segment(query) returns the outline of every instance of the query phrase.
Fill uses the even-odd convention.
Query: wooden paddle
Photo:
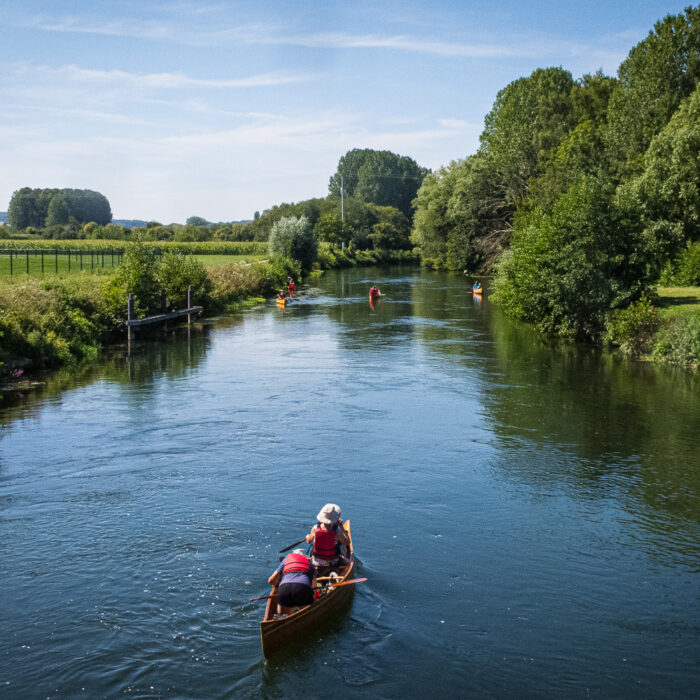
[[[306,542],[306,537],[303,538],[303,539],[279,551],[279,553],[283,553],[293,548],[302,543]]]
[[[333,588],[356,583],[367,581],[367,577],[363,578],[359,578],[345,581],[335,584],[329,584]],[[266,599],[274,597],[279,594],[275,593],[270,595],[250,598],[249,600],[250,602],[258,600]],[[314,590],[318,589],[323,588],[322,586],[317,586]]]

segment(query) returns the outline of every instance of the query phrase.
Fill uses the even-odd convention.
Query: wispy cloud
[[[260,23],[228,23],[222,19],[225,8],[216,5],[197,8],[190,3],[184,3],[190,9],[184,12],[175,5],[158,20],[142,18],[123,18],[116,20],[92,20],[83,17],[71,16],[58,18],[36,17],[23,21],[24,25],[41,31],[93,34],[145,40],[168,41],[193,46],[223,46],[227,44],[285,46],[339,50],[382,50],[431,55],[448,58],[496,59],[502,58],[575,57],[597,53],[606,64],[618,59],[623,49],[615,50],[617,44],[627,49],[630,41],[625,34],[594,38],[589,42],[564,40],[554,37],[510,29],[508,36],[497,41],[449,40],[419,37],[410,34],[338,32],[334,31],[302,32],[288,29],[288,24]],[[192,24],[185,25],[182,21],[183,13],[192,20]],[[220,13],[215,24],[211,21],[216,13]]]
[[[58,78],[77,83],[95,83],[103,86],[124,85],[153,89],[181,89],[185,88],[226,89],[239,89],[276,86],[311,81],[317,76],[309,74],[296,74],[276,72],[237,78],[197,78],[181,73],[135,73],[116,69],[107,71],[83,68],[75,65],[68,65],[57,67],[45,65],[33,66],[29,64],[15,65],[15,74],[32,74],[34,79],[42,77],[54,79]]]

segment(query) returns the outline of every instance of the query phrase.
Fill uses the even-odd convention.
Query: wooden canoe
[[[474,295],[482,295],[483,291],[483,288],[479,288],[477,289],[473,288],[472,290]]]
[[[351,584],[332,589],[328,591],[322,590],[319,599],[312,605],[306,606],[291,614],[279,619],[273,619],[277,606],[277,588],[273,587],[266,606],[264,617],[260,624],[261,641],[264,657],[268,658],[282,647],[294,641],[301,633],[312,628],[317,625],[333,611],[339,608],[350,599],[354,591],[355,585]],[[350,539],[349,556],[349,563],[337,571],[340,577],[339,582],[351,579],[354,568],[354,557],[350,525],[350,521],[346,520],[343,525]]]
[[[276,303],[277,305],[282,307],[286,307],[287,303],[287,299],[285,297],[284,299],[276,298]]]

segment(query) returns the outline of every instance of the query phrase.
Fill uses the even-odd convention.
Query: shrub
[[[697,367],[700,363],[700,315],[674,317],[660,329],[656,336],[652,352],[653,357],[670,363],[688,367]]]
[[[663,286],[700,286],[700,241],[688,245],[685,251],[678,256],[673,263],[669,261],[663,271],[660,281]]]
[[[158,267],[157,274],[161,287],[165,289],[170,306],[175,309],[186,307],[188,287],[192,287],[193,298],[198,305],[207,305],[209,301],[209,295],[212,288],[212,283],[203,264],[195,258],[178,253],[166,253]]]
[[[608,343],[617,345],[625,352],[634,356],[638,356],[650,352],[654,341],[654,336],[659,324],[658,313],[646,296],[642,295],[640,300],[626,308],[612,311],[608,314],[605,331],[604,338]]]
[[[318,242],[310,222],[305,216],[293,217],[283,217],[274,223],[270,232],[269,245],[269,252],[272,257],[283,257],[300,262],[302,272],[310,270],[317,256],[318,248]]]
[[[104,290],[106,304],[110,314],[115,323],[124,322],[127,317],[128,293],[134,293],[134,309],[137,317],[150,315],[160,310],[161,288],[158,276],[158,269],[157,260],[154,249],[146,246],[139,242],[128,244],[121,263],[113,276],[106,284]]]

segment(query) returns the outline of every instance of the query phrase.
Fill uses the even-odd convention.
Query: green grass
[[[205,265],[224,265],[242,262],[252,263],[267,259],[268,255],[257,254],[239,255],[230,255],[194,255],[195,258]]]
[[[81,258],[80,254],[62,255],[57,256],[52,252],[46,251],[43,255],[43,269],[41,250],[31,252],[29,256],[22,254],[12,256],[12,274],[11,276],[10,254],[0,251],[0,277],[12,277],[27,276],[27,260],[29,267],[29,276],[39,276],[53,274],[66,275],[81,271]],[[95,252],[92,256],[88,253],[83,252],[82,259],[82,271],[111,272],[113,265],[117,266],[120,259],[116,256]],[[195,255],[194,257],[205,265],[224,265],[245,262],[251,263],[266,259],[267,255],[257,254],[235,255],[223,254],[221,255]]]
[[[656,290],[660,298],[658,305],[661,318],[671,318],[681,316],[687,316],[700,313],[700,287],[660,287]]]
[[[46,251],[43,255],[40,249],[29,254],[11,255],[0,251],[0,277],[19,276],[38,276],[52,274],[66,275],[81,271],[108,272],[119,263],[119,257],[95,252],[92,256],[88,253],[65,255],[55,255],[51,252]]]

